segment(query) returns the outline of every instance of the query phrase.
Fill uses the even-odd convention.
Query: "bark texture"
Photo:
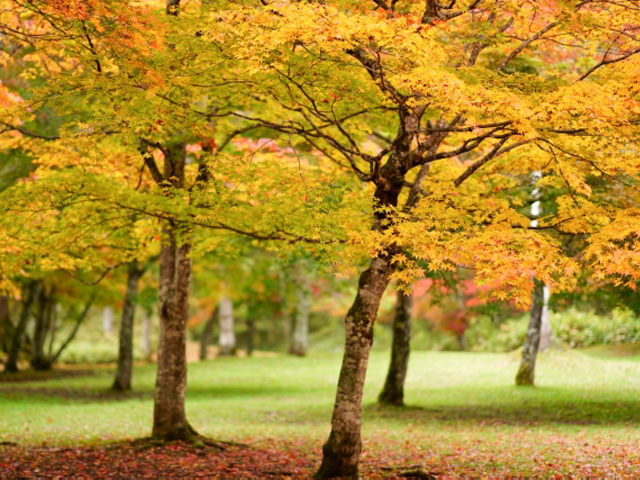
[[[33,280],[27,286],[27,293],[26,298],[23,304],[19,320],[14,333],[10,346],[7,361],[5,365],[5,372],[17,372],[18,368],[17,364],[19,355],[21,351],[26,328],[31,316],[33,308],[39,296],[42,285],[40,280]]]
[[[383,404],[403,406],[404,402],[404,385],[408,367],[408,363],[410,352],[411,325],[412,317],[413,298],[412,291],[408,292],[398,290],[395,310],[395,314],[393,326],[393,338],[390,365],[384,386],[378,398],[379,403]]]
[[[521,363],[516,378],[516,385],[521,386],[533,386],[534,382],[536,361],[540,343],[542,314],[544,303],[544,285],[540,282],[536,281],[534,288],[532,299],[532,307],[530,313],[530,321],[526,339],[522,349],[522,356]]]
[[[159,303],[158,312],[160,324],[157,375],[154,396],[154,417],[152,435],[157,438],[169,440],[183,439],[192,440],[194,433],[187,421],[185,413],[185,398],[187,367],[186,362],[186,326],[188,318],[188,305],[192,268],[190,255],[191,245],[186,238],[178,239],[179,234],[189,234],[180,231],[174,222],[168,221],[163,230],[163,240],[160,257]],[[165,148],[164,177],[176,188],[180,189],[184,188],[184,171],[186,152],[183,144]]]
[[[136,302],[138,293],[139,282],[142,272],[136,259],[128,264],[128,276],[120,329],[119,344],[119,350],[117,366],[114,383],[112,389],[119,391],[126,391],[131,390],[131,384],[133,361],[133,333]]]
[[[219,327],[220,331],[219,336],[219,341],[220,355],[231,355],[235,353],[236,341],[234,330],[233,304],[231,298],[224,297],[220,300],[219,307]]]
[[[360,275],[358,291],[353,304],[347,314],[345,321],[345,348],[331,424],[332,427],[328,441],[323,445],[323,461],[316,475],[317,478],[333,478],[338,477],[357,478],[359,456],[361,449],[361,409],[363,389],[369,355],[373,339],[373,327],[381,298],[389,282],[393,267],[386,256],[371,259],[370,267]]]

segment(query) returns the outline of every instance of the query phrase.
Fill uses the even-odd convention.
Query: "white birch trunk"
[[[226,297],[221,298],[219,305],[219,318],[220,332],[219,337],[220,355],[230,355],[234,353],[236,342],[234,330],[233,304],[231,298],[224,296]]]
[[[102,323],[103,331],[106,335],[113,331],[114,317],[114,313],[112,307],[104,307],[103,312],[103,316]]]

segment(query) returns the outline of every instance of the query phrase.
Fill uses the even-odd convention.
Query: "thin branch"
[[[557,26],[559,22],[552,22],[537,33],[533,36],[523,42],[501,62],[495,70],[499,71],[503,70],[506,65],[510,62],[526,48],[541,37],[550,30]]]
[[[139,143],[138,150],[142,155],[144,162],[149,170],[155,182],[160,186],[164,185],[165,180],[164,176],[160,171],[151,152],[146,151],[142,144],[158,148],[160,148],[158,144],[154,144],[144,139],[140,138]]]
[[[595,71],[601,67],[607,65],[619,62],[624,60],[636,54],[640,53],[640,47],[625,54],[615,58],[611,59],[607,59],[608,50],[604,55],[601,61],[597,64],[591,68],[579,77],[578,81],[581,81],[585,79]]]
[[[46,140],[56,140],[60,139],[60,135],[53,136],[49,136],[40,134],[24,129],[21,127],[17,127],[3,121],[0,121],[0,124],[4,125],[8,128],[3,131],[16,131],[28,137]]]
[[[471,165],[454,181],[454,184],[457,188],[459,186],[469,177],[476,171],[492,159],[498,155],[502,146],[507,142],[508,138],[509,137],[501,139],[499,142],[498,141],[491,151],[482,158],[475,162]]]
[[[52,359],[50,363],[55,363],[61,354],[68,345],[74,338],[81,324],[87,316],[88,312],[92,305],[98,292],[94,292],[86,304],[85,307],[77,319],[74,328],[67,338],[60,347]]]

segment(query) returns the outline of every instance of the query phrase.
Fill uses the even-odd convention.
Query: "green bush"
[[[64,363],[81,364],[89,364],[112,363],[117,361],[118,355],[118,344],[114,339],[105,338],[91,340],[79,339],[75,340],[69,344],[60,357],[60,361]],[[143,360],[144,358],[142,350],[138,345],[134,343],[133,354],[135,360]]]
[[[470,327],[466,330],[465,335],[469,350],[480,352],[509,352],[521,347],[525,339],[529,320],[528,314],[517,318],[508,320],[497,327],[490,318],[485,316],[479,317],[472,321]]]
[[[616,309],[608,316],[599,316],[589,311],[585,312],[574,309],[570,309],[564,312],[552,315],[551,324],[554,335],[570,347],[578,348],[601,344],[608,345],[614,345],[640,342],[640,319],[629,310],[623,309]]]
[[[640,320],[632,311],[624,309],[616,309],[607,316],[598,315],[592,311],[582,311],[573,308],[565,311],[551,314],[550,322],[554,337],[561,343],[571,348],[582,348],[594,345],[614,345],[640,342]],[[521,347],[524,342],[530,316],[526,313],[517,318],[507,321],[496,327],[488,317],[479,317],[472,322],[465,335],[470,350],[482,352],[508,352]]]

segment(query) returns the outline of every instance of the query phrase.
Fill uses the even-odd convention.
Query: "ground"
[[[327,436],[340,359],[340,355],[316,354],[309,357],[227,358],[189,365],[187,409],[191,423],[208,437],[247,445],[228,447],[225,451],[199,450],[182,444],[144,448],[132,440],[150,434],[154,365],[136,367],[133,394],[112,394],[107,391],[113,371],[107,368],[47,380],[21,375],[22,382],[0,381],[0,443],[0,477],[157,477],[261,478],[308,477],[318,465],[322,443]],[[512,383],[519,361],[515,354],[413,352],[406,389],[407,408],[379,408],[374,402],[383,382],[388,358],[382,351],[373,353],[364,400],[362,474],[367,478],[393,478],[407,471],[421,470],[435,476],[584,476],[634,477],[640,474],[640,431],[640,356],[617,357],[598,350],[592,355],[573,351],[542,355],[535,388],[517,388]]]

